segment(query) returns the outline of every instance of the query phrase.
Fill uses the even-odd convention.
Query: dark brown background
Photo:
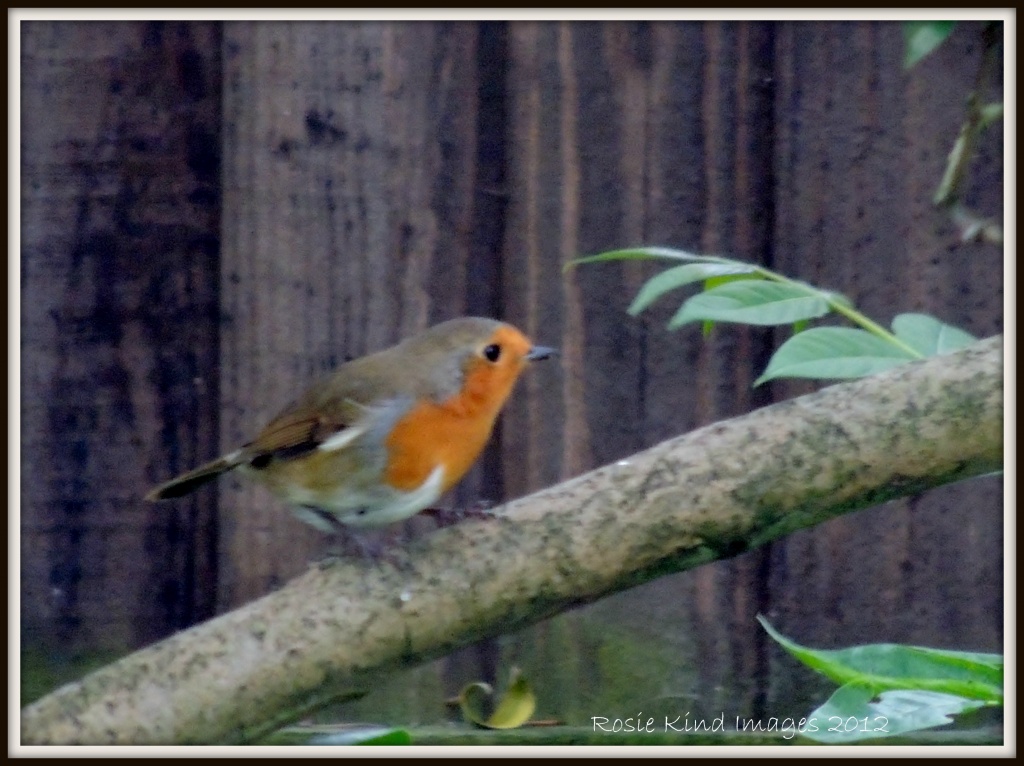
[[[805,382],[750,388],[777,341],[771,331],[720,326],[705,340],[697,328],[663,329],[679,301],[668,297],[637,319],[624,313],[636,290],[661,264],[601,264],[562,273],[574,256],[637,244],[658,244],[749,259],[845,294],[883,325],[901,311],[923,311],[984,337],[1002,329],[1002,260],[991,246],[963,243],[930,201],[957,132],[980,58],[981,24],[961,22],[948,43],[910,72],[904,72],[898,23],[625,22],[283,23],[25,22],[22,41],[22,373],[21,634],[24,648],[58,660],[83,652],[135,648],[265,593],[317,558],[324,542],[258,488],[232,478],[172,505],[140,502],[149,486],[241,443],[318,373],[454,315],[481,314],[507,319],[565,354],[522,381],[487,453],[456,494],[458,502],[519,496],[706,423],[811,389]],[[728,561],[656,582],[403,676],[345,713],[430,721],[445,715],[441,700],[461,683],[523,665],[539,687],[539,713],[582,723],[599,714],[800,715],[829,688],[772,648],[753,616],[762,613],[799,642],[826,647],[887,640],[1000,652],[1003,637],[1002,480],[988,477],[855,514]],[[967,202],[988,215],[1002,211],[1002,127],[985,134],[972,169]]]

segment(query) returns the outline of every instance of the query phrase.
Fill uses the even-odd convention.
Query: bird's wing
[[[354,402],[341,402],[332,407],[324,408],[295,407],[287,410],[273,420],[249,443],[243,448],[250,463],[257,468],[273,459],[288,459],[322,447],[338,449],[350,443],[367,431],[368,423],[362,408]]]
[[[393,374],[383,352],[350,362],[312,388],[275,418],[244,448],[249,463],[258,468],[274,459],[287,459],[315,450],[337,450],[347,447],[368,434],[368,442],[379,442],[417,397],[404,390],[404,376]]]

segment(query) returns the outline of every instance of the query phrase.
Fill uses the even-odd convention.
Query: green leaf
[[[943,323],[928,314],[905,313],[895,317],[892,323],[894,334],[901,340],[925,356],[933,356],[957,351],[977,341],[974,336],[953,326]]]
[[[855,309],[851,300],[841,293],[828,290],[820,290],[822,296],[834,304],[838,304],[846,308]]]
[[[656,275],[647,281],[638,293],[628,310],[629,314],[634,316],[642,311],[667,292],[692,283],[705,281],[717,276],[756,273],[756,268],[742,264],[692,263],[673,267]]]
[[[392,730],[362,741],[356,744],[364,745],[383,746],[403,746],[412,744],[411,736],[409,732],[403,729],[392,729]]]
[[[623,260],[666,259],[695,262],[706,262],[706,257],[697,255],[684,251],[660,247],[640,247],[611,251],[575,259],[566,264],[562,271],[567,271],[574,266],[588,263]]]
[[[757,618],[770,636],[799,661],[842,685],[854,682],[864,684],[874,694],[887,690],[919,689],[1001,704],[1003,700],[1003,656],[996,654],[962,652],[896,644],[877,644],[857,646],[839,650],[814,650],[797,644],[776,631],[760,614]]]
[[[837,327],[811,328],[790,338],[776,351],[763,374],[754,382],[755,386],[772,379],[786,377],[825,379],[852,379],[874,374],[917,359],[899,347],[865,330]]]
[[[689,322],[707,320],[738,322],[756,325],[778,325],[821,316],[829,312],[830,308],[826,299],[816,292],[795,285],[758,280],[744,280],[725,284],[692,297],[686,301],[669,323],[668,328],[673,329]]]
[[[356,726],[345,726],[336,731],[318,733],[308,739],[305,744],[312,745],[411,745],[411,736],[407,730],[399,728],[390,728],[379,726],[354,725]]]
[[[536,709],[536,699],[529,684],[518,668],[512,668],[509,686],[491,717],[485,719],[483,711],[487,699],[494,692],[489,684],[478,682],[467,685],[460,694],[459,701],[465,719],[483,728],[496,729],[507,729],[516,728],[527,722]]]
[[[981,127],[987,127],[995,122],[1003,119],[1004,111],[1004,105],[1000,102],[996,102],[984,105],[981,110]]]
[[[918,690],[898,690],[881,692],[878,701],[873,702],[875,695],[870,686],[855,682],[840,687],[827,702],[808,716],[808,724],[800,731],[804,736],[819,742],[840,744],[897,735],[952,723],[951,716],[984,706],[984,702],[944,693]]]
[[[948,38],[956,25],[956,21],[911,21],[903,23],[903,29],[905,46],[904,69],[910,69],[918,62],[933,51],[944,41]]]
[[[750,268],[749,271],[738,271],[735,273],[716,276],[711,277],[704,282],[704,290],[707,291],[731,282],[751,279],[762,280],[766,278],[755,268]]]

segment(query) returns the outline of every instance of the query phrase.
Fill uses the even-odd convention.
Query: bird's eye
[[[483,354],[486,359],[492,362],[496,362],[499,358],[501,353],[501,347],[496,344],[490,344],[483,349]]]

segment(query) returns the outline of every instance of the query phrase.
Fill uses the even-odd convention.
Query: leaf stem
[[[844,301],[837,300],[832,292],[819,289],[800,281],[789,278],[758,266],[755,270],[767,279],[788,284],[804,291],[809,294],[824,298],[831,309],[867,331],[897,347],[912,357],[918,359],[924,359],[925,355],[905,343],[895,335],[849,305]]]
[[[913,348],[885,329],[858,311],[833,300],[828,301],[833,310],[849,319],[867,331],[889,342],[916,359],[925,359],[925,355]]]

